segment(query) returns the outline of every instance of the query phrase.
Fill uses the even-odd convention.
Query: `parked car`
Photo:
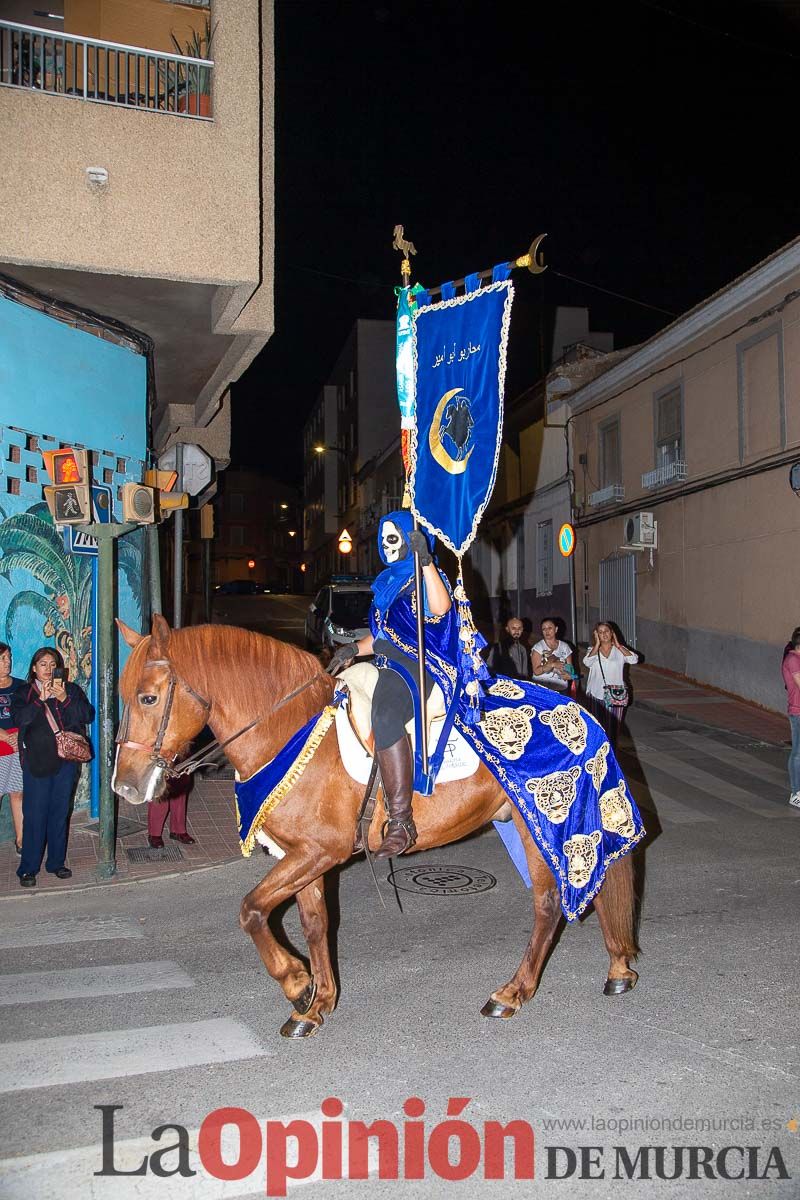
[[[259,595],[266,594],[268,589],[265,585],[250,579],[237,579],[224,582],[216,586],[215,593],[222,595]]]
[[[365,578],[343,581],[333,580],[321,588],[309,608],[305,624],[306,644],[311,649],[329,648],[334,649],[344,643],[359,639],[369,633],[369,611],[373,596],[370,581]]]

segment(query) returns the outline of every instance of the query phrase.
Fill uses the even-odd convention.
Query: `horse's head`
[[[153,618],[150,636],[138,634],[118,619],[117,624],[132,652],[120,677],[120,692],[125,707],[117,739],[117,750],[112,789],[129,803],[137,804],[156,799],[163,794],[168,780],[167,770],[185,751],[192,739],[203,729],[208,717],[209,703],[180,676],[170,658],[172,631],[164,618],[157,613]]]

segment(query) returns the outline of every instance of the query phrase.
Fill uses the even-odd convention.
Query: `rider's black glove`
[[[407,537],[412,551],[418,554],[421,567],[429,565],[433,560],[425,535],[421,530],[412,530]]]
[[[351,665],[354,660],[358,657],[358,644],[354,642],[341,645],[334,653],[327,668],[327,672],[334,676],[338,675],[342,670]]]

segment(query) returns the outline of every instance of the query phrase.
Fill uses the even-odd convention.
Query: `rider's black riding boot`
[[[402,739],[386,749],[377,751],[377,755],[388,817],[385,835],[381,845],[375,853],[376,858],[393,857],[411,848],[417,840],[417,832],[412,815],[412,802],[414,767],[412,750],[408,736],[404,735]]]

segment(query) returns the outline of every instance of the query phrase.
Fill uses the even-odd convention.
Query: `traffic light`
[[[350,535],[346,528],[339,534],[338,545],[339,552],[346,555],[352,552],[352,540]]]
[[[212,503],[206,503],[200,510],[200,535],[202,539],[214,539],[214,509]]]
[[[46,469],[54,485],[44,487],[44,495],[55,523],[65,525],[90,524],[93,519],[91,503],[91,487],[87,451],[70,447],[52,451],[42,451]]]
[[[161,521],[172,511],[179,508],[183,509],[188,508],[189,496],[187,492],[178,492],[174,490],[178,477],[177,472],[152,469],[145,472],[145,484],[154,488],[157,494],[156,519]]]
[[[124,521],[142,524],[156,522],[156,493],[154,488],[142,484],[129,482],[122,485],[122,508]]]

